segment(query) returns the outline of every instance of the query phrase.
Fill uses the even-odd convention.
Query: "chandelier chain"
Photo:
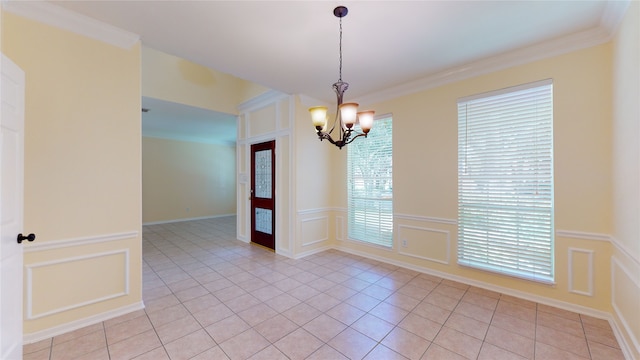
[[[340,17],[339,22],[339,82],[342,82],[342,17]]]
[[[349,144],[359,137],[366,137],[373,124],[374,111],[368,111],[358,112],[358,103],[343,103],[343,95],[350,85],[342,80],[342,69],[343,63],[342,44],[343,36],[342,17],[347,16],[348,10],[345,6],[337,6],[332,13],[339,18],[339,80],[332,85],[337,97],[336,116],[330,129],[327,129],[328,125],[327,106],[317,106],[309,109],[318,136],[321,141],[326,140],[340,149],[346,145]],[[339,138],[334,140],[331,136],[334,130],[338,130]],[[362,132],[356,131],[354,126],[358,121]]]

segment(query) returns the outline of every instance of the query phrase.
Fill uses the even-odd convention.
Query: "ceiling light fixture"
[[[340,148],[350,143],[360,136],[366,137],[373,125],[374,111],[368,111],[358,112],[358,103],[343,103],[343,97],[344,93],[348,88],[349,84],[342,81],[342,18],[347,15],[348,9],[343,6],[339,6],[334,9],[333,14],[340,19],[339,55],[339,80],[333,84],[333,88],[337,96],[337,103],[336,116],[332,127],[327,132],[327,112],[328,108],[325,106],[317,106],[309,108],[313,124],[317,131],[318,136],[321,141],[325,139]],[[339,129],[339,137],[336,141],[330,136],[337,126]],[[355,131],[353,127],[358,120],[362,133]],[[353,132],[357,135],[352,136]]]

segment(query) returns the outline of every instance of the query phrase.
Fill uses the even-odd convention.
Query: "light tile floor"
[[[215,219],[147,226],[143,229],[143,294],[145,309],[23,347],[26,360],[90,359],[94,360],[109,359],[319,359],[323,360],[360,359],[623,359],[623,355],[607,321],[543,305],[333,250],[294,260],[277,255],[264,249],[235,240],[235,216]]]

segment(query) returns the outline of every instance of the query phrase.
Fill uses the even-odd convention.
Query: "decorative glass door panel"
[[[252,242],[275,250],[275,218],[274,214],[275,208],[275,141],[251,145],[251,162],[252,166],[251,181],[251,240]]]
[[[255,152],[255,165],[254,170],[255,174],[254,176],[256,183],[254,197],[270,199],[272,196],[272,167],[271,150],[261,150]]]
[[[272,233],[272,221],[273,223],[272,214],[272,210],[268,209],[256,208],[255,211],[255,230],[271,235]]]

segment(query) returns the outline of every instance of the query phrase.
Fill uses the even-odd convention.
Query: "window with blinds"
[[[391,247],[393,238],[392,167],[392,118],[375,120],[373,128],[369,133],[366,139],[360,138],[347,146],[348,208],[348,237],[352,239],[387,247]]]
[[[554,206],[553,170],[553,86],[551,79],[458,100],[458,264],[541,282],[552,283],[554,279]]]

